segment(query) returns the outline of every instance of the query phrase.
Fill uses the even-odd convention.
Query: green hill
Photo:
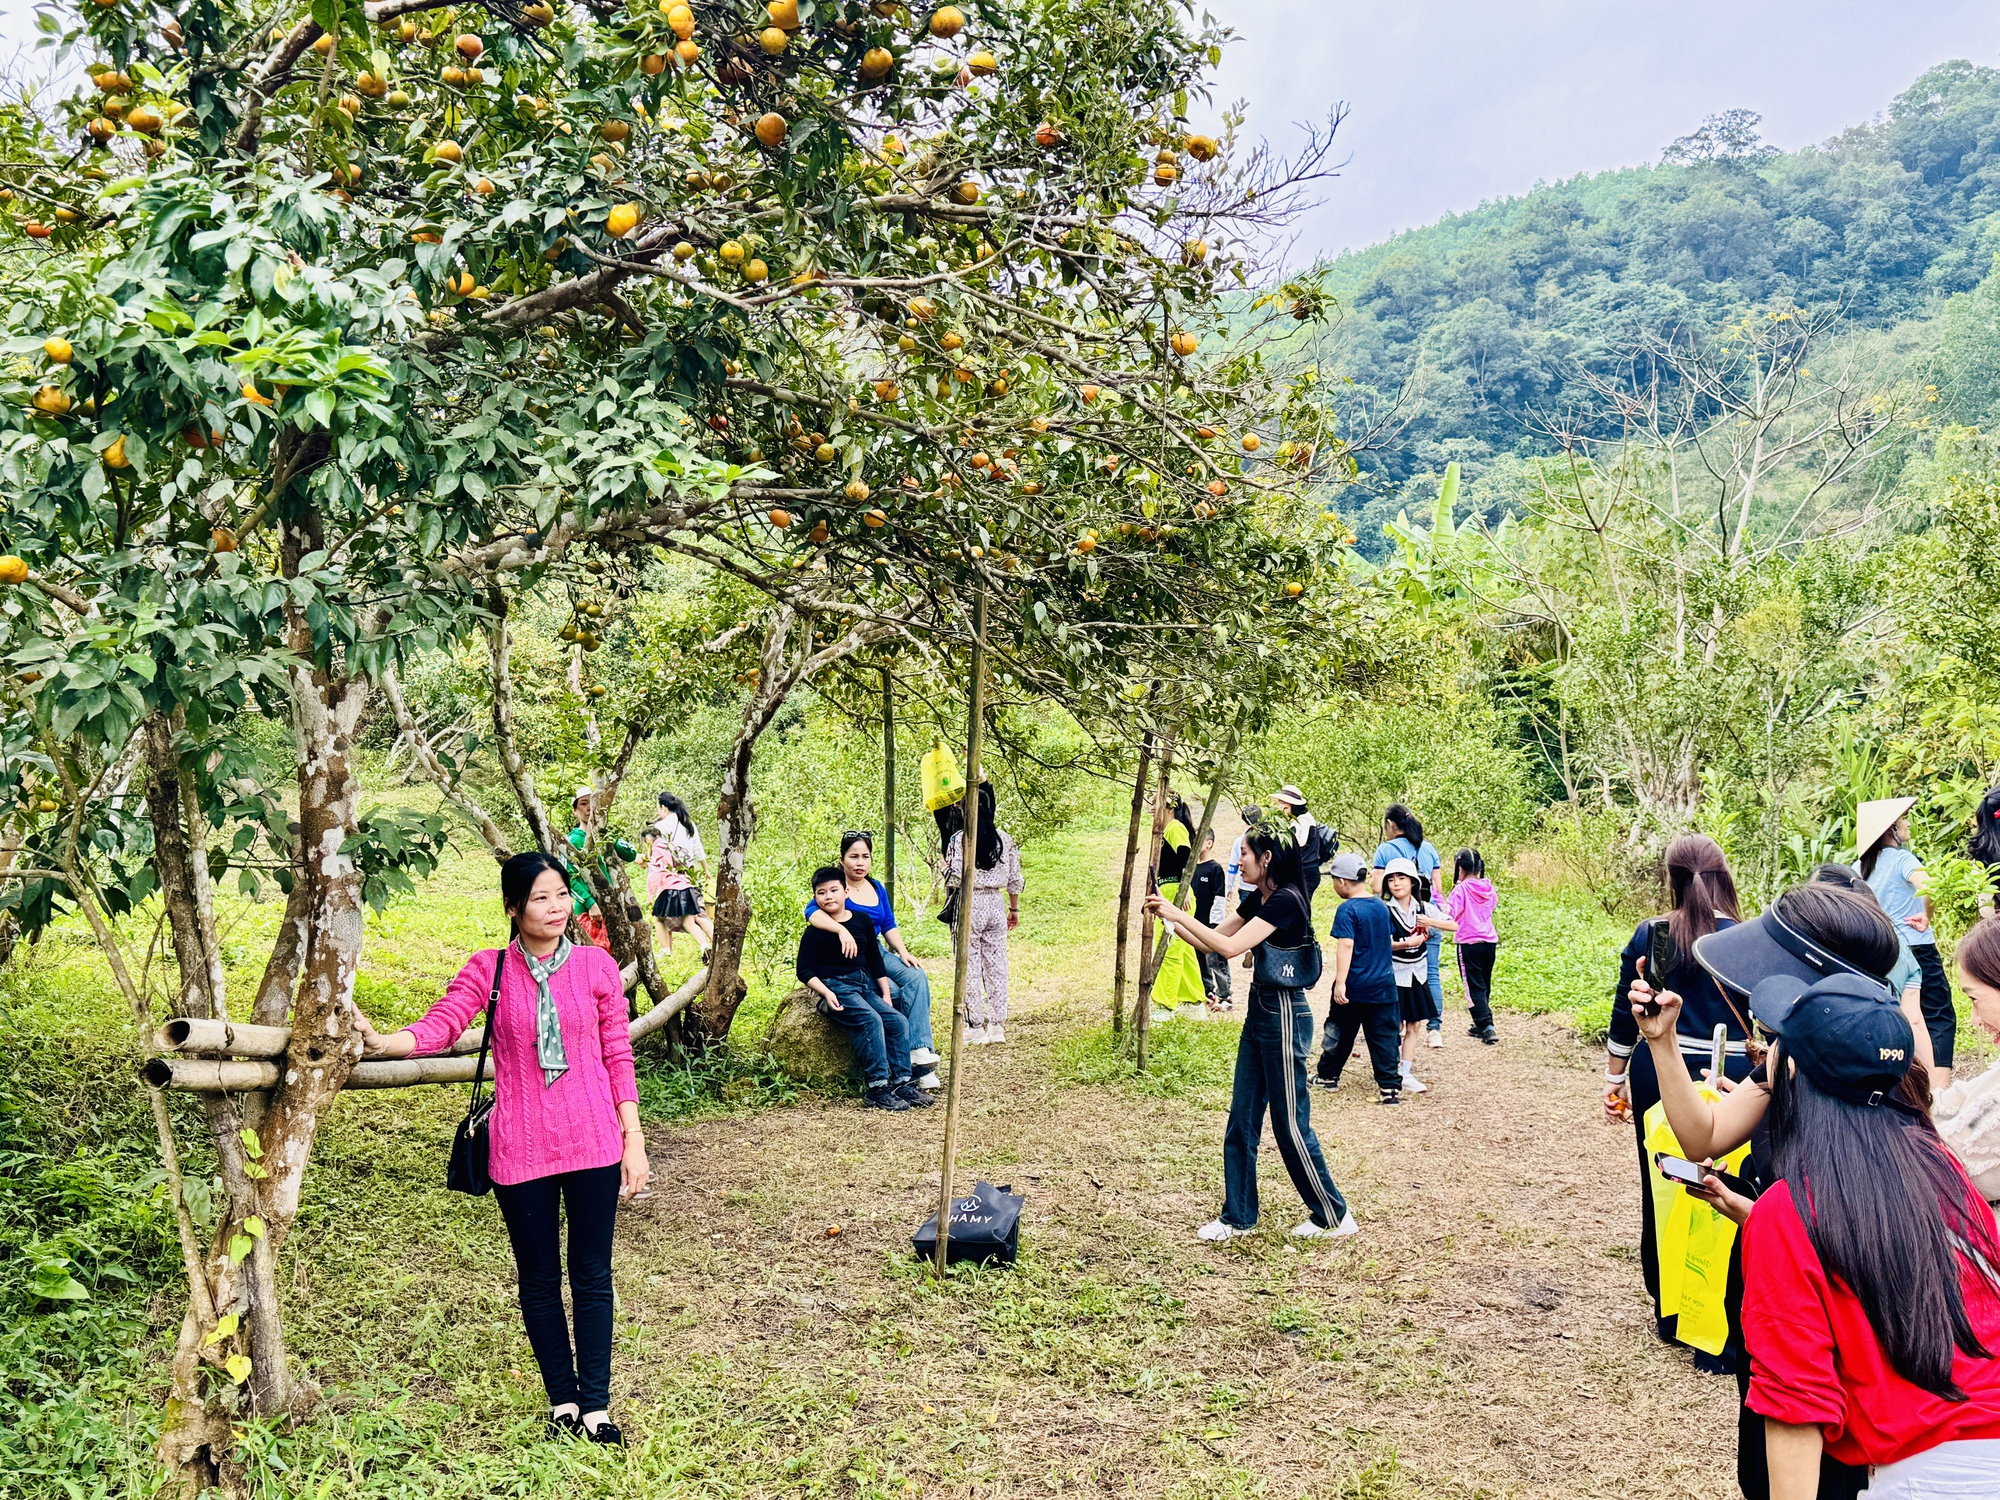
[[[1670,148],[1661,164],[1577,177],[1449,217],[1322,267],[1342,309],[1337,327],[1317,341],[1311,356],[1355,379],[1361,412],[1410,391],[1399,440],[1366,461],[1376,493],[1360,516],[1365,540],[1397,509],[1400,482],[1458,459],[1472,476],[1505,454],[1534,452],[1533,414],[1582,401],[1586,376],[1615,371],[1636,330],[1707,332],[1744,310],[1785,299],[1810,307],[1838,303],[1858,329],[1931,317],[1949,297],[1977,287],[2000,249],[2000,71],[1956,60],[1928,70],[1880,117],[1798,152],[1780,153],[1756,141],[1755,116],[1732,111]],[[1986,410],[1951,412],[1961,420],[1982,420]]]

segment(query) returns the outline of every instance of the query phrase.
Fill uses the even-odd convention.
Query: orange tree
[[[360,1051],[350,1007],[364,908],[434,855],[436,830],[364,814],[350,750],[366,697],[401,660],[504,623],[511,590],[652,545],[690,555],[770,601],[757,618],[762,662],[726,790],[717,976],[701,1029],[726,1033],[747,909],[729,862],[754,832],[750,752],[782,695],[849,653],[899,637],[945,664],[967,640],[970,595],[993,601],[1002,668],[1041,691],[1091,694],[1166,650],[1257,624],[1308,586],[1318,543],[1273,523],[1272,505],[1342,461],[1322,407],[1220,334],[1215,282],[1318,172],[1323,136],[1291,166],[1187,132],[1180,119],[1219,41],[1163,3],[834,4],[448,7],[420,0],[299,5],[88,3],[61,42],[84,59],[90,83],[40,116],[9,115],[0,236],[11,282],[0,433],[0,651],[9,674],[8,735],[35,759],[7,784],[9,837],[47,852],[9,887],[82,907],[143,1022],[150,1002],[120,953],[117,910],[158,893],[178,974],[169,1008],[290,1027],[291,1052],[269,1094],[204,1100],[225,1199],[206,1243],[176,1207],[190,1287],[162,1453],[188,1483],[231,1482],[238,1420],[310,1404],[286,1354],[274,1266],[296,1211],[317,1123]],[[286,888],[286,918],[250,996],[226,994],[212,887],[230,872]],[[240,731],[265,715],[287,724],[298,762],[288,788],[261,778]],[[1272,313],[1315,314],[1309,289]]]

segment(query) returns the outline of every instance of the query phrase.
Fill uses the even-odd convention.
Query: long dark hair
[[[1971,1324],[1962,1295],[1958,1245],[1963,1242],[1991,1265],[2000,1265],[2000,1249],[1987,1214],[1927,1121],[1901,1108],[1857,1105],[1823,1091],[1803,1072],[1785,1064],[1781,1045],[1773,1070],[1769,1125],[1775,1169],[1789,1185],[1794,1206],[1826,1271],[1851,1287],[1894,1370],[1911,1383],[1952,1402],[1966,1399],[1952,1377],[1954,1354],[1992,1358]]]
[[[1886,847],[1897,847],[1892,842],[1896,836],[1896,824],[1902,820],[1900,816],[1864,851],[1862,851],[1857,862],[1861,874],[1864,879],[1872,878],[1873,873],[1880,854]]]
[[[1246,832],[1243,845],[1267,862],[1266,877],[1276,888],[1294,888],[1304,900],[1303,871],[1298,850],[1287,829],[1284,837],[1259,829]]]
[[[694,823],[692,817],[684,803],[671,792],[662,790],[658,795],[657,805],[677,818],[686,832],[690,834],[694,833]]]
[[[1425,832],[1423,826],[1416,816],[1407,806],[1400,804],[1391,804],[1384,814],[1384,823],[1396,827],[1402,837],[1412,845],[1413,850],[1420,851],[1425,839]]]
[[[1690,954],[1697,939],[1717,929],[1718,912],[1732,921],[1741,919],[1739,899],[1725,855],[1714,839],[1702,834],[1682,834],[1669,844],[1665,857],[1673,908],[1667,919],[1675,948],[1682,955]]]
[[[997,824],[995,791],[991,782],[982,781],[978,789],[979,803],[976,856],[977,869],[990,870],[997,866],[1003,854],[1002,836]]]
[[[542,873],[553,870],[568,884],[570,874],[554,856],[539,850],[533,850],[514,855],[501,865],[500,882],[503,905],[510,919],[510,930],[517,931],[519,915]]]
[[[1989,867],[2000,867],[2000,786],[1995,786],[1982,797],[1974,817],[1974,826],[1967,851],[1971,858]]]
[[[1818,871],[1810,882],[1786,890],[1772,902],[1772,911],[1785,925],[1838,958],[1876,979],[1883,979],[1895,966],[1901,952],[1895,927],[1865,883],[1857,889],[1839,880],[1820,880]]]
[[[1469,877],[1475,878],[1485,876],[1483,858],[1476,849],[1468,847],[1458,851],[1454,863],[1454,883],[1461,879]]]

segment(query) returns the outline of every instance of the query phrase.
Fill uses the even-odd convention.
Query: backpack
[[[1337,852],[1339,845],[1338,834],[1325,824],[1315,822],[1310,830],[1307,838],[1299,848],[1300,865],[1308,891],[1317,887],[1321,877],[1321,867]]]

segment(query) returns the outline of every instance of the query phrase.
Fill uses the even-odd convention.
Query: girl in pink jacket
[[[1468,1034],[1490,1045],[1498,1043],[1490,1003],[1493,970],[1497,953],[1498,937],[1493,918],[1498,896],[1493,884],[1485,876],[1482,857],[1476,849],[1464,848],[1457,853],[1454,863],[1452,888],[1445,904],[1446,912],[1457,924],[1454,942],[1464,991],[1471,1017]]]

